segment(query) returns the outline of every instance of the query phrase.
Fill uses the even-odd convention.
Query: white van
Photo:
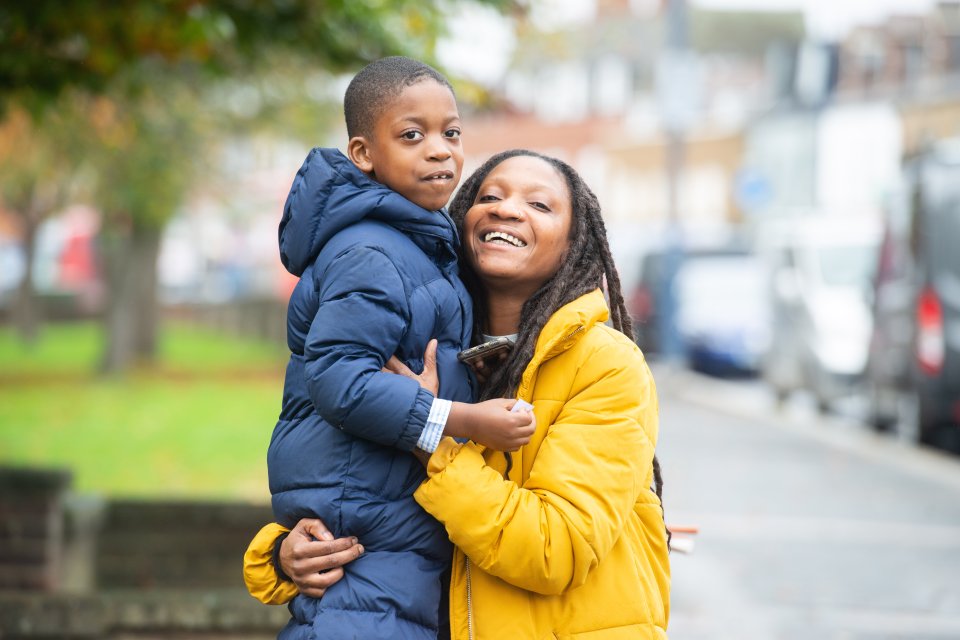
[[[770,346],[761,365],[762,377],[771,385],[781,403],[793,392],[802,389],[811,392],[820,411],[826,412],[837,399],[856,391],[865,371],[872,328],[870,291],[881,235],[880,217],[871,215],[819,215],[799,215],[764,227],[758,233],[758,251],[768,266],[772,327]]]

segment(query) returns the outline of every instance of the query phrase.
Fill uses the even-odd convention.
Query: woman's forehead
[[[559,195],[568,196],[568,191],[565,179],[553,165],[539,157],[521,155],[508,158],[495,167],[484,180],[484,184],[496,184],[522,190],[545,189],[557,192]]]

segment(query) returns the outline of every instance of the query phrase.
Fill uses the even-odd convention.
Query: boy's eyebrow
[[[410,116],[402,116],[397,120],[397,124],[409,122],[422,126],[426,126],[428,118],[411,114]],[[459,122],[460,118],[459,114],[451,114],[443,121],[448,125],[454,121]]]

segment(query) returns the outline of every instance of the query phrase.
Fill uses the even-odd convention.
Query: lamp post
[[[680,203],[680,180],[684,166],[685,135],[696,114],[699,85],[696,56],[689,48],[689,32],[686,0],[664,0],[666,8],[665,36],[657,68],[657,89],[660,117],[666,139],[665,158],[667,181],[667,221],[665,239],[665,257],[660,296],[662,312],[661,349],[664,358],[673,359],[681,357],[682,347],[677,326],[677,305],[673,284],[683,259],[683,245]]]

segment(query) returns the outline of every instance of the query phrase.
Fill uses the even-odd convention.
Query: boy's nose
[[[451,157],[452,153],[445,141],[443,140],[432,139],[428,148],[428,154],[431,159],[445,160]]]

